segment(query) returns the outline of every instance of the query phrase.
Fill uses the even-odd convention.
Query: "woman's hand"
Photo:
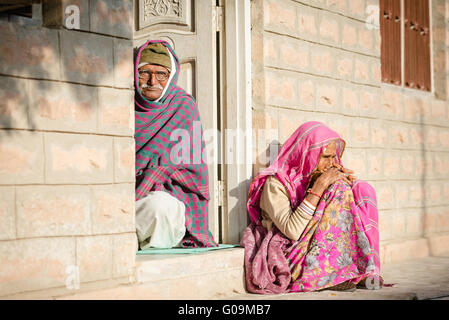
[[[340,166],[335,166],[328,169],[321,174],[317,179],[312,188],[313,193],[321,194],[331,185],[335,183],[336,181],[341,180],[347,184],[352,185],[352,181],[356,178],[349,174],[354,172],[350,169],[346,169]]]
[[[354,171],[349,169],[345,168],[342,166],[338,164],[334,164],[334,166],[338,168],[341,171],[346,174],[347,174],[347,178],[352,182],[357,179],[356,178],[356,177],[352,175],[350,175],[354,173]]]

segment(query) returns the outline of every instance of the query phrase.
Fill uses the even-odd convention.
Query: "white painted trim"
[[[224,153],[226,190],[224,219],[226,227],[223,231],[223,243],[239,243],[244,229],[248,223],[246,206],[249,183],[252,176],[252,122],[251,99],[251,39],[250,16],[250,0],[225,0],[224,4],[225,26],[225,106],[226,110],[225,127],[228,131],[233,129],[236,142],[235,149],[237,156],[236,161],[229,161]],[[226,151],[232,141],[227,141],[226,132],[223,131]]]

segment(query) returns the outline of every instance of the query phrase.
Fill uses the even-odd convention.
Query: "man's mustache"
[[[148,89],[152,90],[150,89],[158,89],[163,90],[163,87],[161,85],[157,84],[152,86],[148,86],[147,84],[142,84],[141,88],[144,89],[148,88]]]

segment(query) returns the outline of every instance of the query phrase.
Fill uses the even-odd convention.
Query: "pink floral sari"
[[[380,271],[377,200],[374,189],[366,182],[356,181],[352,187],[340,181],[329,187],[324,193],[318,204],[314,215],[298,240],[293,241],[285,237],[276,227],[268,232],[260,223],[260,196],[267,177],[273,175],[287,188],[293,211],[300,204],[306,195],[306,188],[324,150],[331,141],[337,141],[337,163],[341,164],[341,157],[346,143],[333,131],[320,122],[308,122],[299,127],[285,143],[271,166],[261,172],[251,183],[249,192],[248,209],[252,223],[245,229],[241,243],[245,248],[245,271],[247,291],[257,293],[268,294],[290,292],[300,292],[324,289],[346,281],[357,283],[364,278],[380,279]]]

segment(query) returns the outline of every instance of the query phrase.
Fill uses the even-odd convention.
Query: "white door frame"
[[[227,132],[223,132],[225,151],[232,147],[233,161],[227,156],[224,150],[224,179],[226,183],[224,202],[224,210],[222,230],[222,242],[236,244],[240,242],[243,231],[248,224],[248,215],[246,207],[249,184],[252,177],[252,119],[251,96],[252,92],[251,85],[251,37],[250,0],[224,0],[225,38],[225,80],[224,105],[226,109],[225,126]],[[228,133],[233,137],[234,142],[227,138]]]

